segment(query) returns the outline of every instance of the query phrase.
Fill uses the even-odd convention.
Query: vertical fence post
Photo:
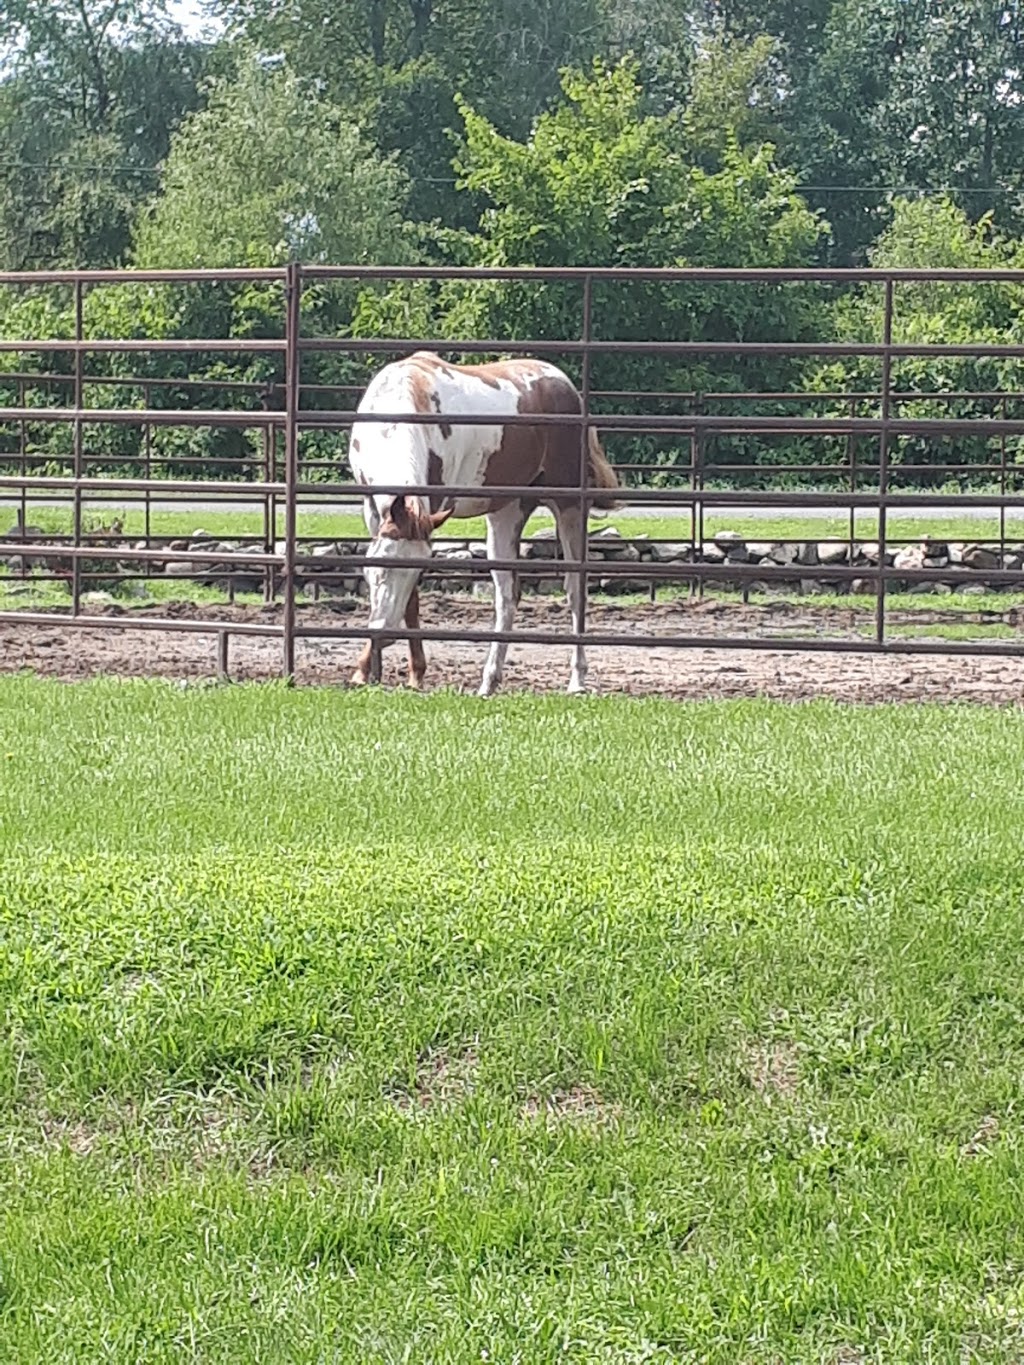
[[[288,264],[286,279],[286,358],[284,435],[285,439],[285,504],[283,592],[283,644],[282,673],[289,681],[294,677],[295,655],[295,563],[297,522],[296,487],[298,479],[298,420],[300,368],[301,356],[299,342],[301,307],[301,273],[297,262]]]
[[[1007,437],[1004,429],[1000,437],[1000,493],[1003,500],[1007,495]],[[1006,552],[1006,508],[1005,501],[1001,501],[999,511],[1000,568],[1004,567],[1004,559]],[[1005,424],[1008,414],[1006,394],[1003,394],[1000,401],[1000,415]]]
[[[879,443],[879,476],[878,537],[879,561],[876,608],[876,641],[880,646],[885,640],[886,590],[887,585],[886,568],[887,511],[885,503],[889,482],[889,425],[891,414],[892,333],[894,281],[890,275],[885,279],[881,389],[881,429]]]
[[[856,435],[852,430],[848,433],[847,444],[847,457],[849,468],[849,490],[852,496],[857,493]],[[849,510],[848,551],[848,564],[852,566],[854,558],[854,548],[856,537],[856,509],[852,502]],[[858,401],[856,397],[851,397],[849,407],[849,416],[851,420],[857,419],[858,411]]]
[[[73,537],[75,552],[72,561],[72,615],[78,615],[80,611],[81,587],[81,559],[77,551],[81,548],[82,532],[82,492],[79,481],[83,478],[83,423],[80,415],[83,408],[84,384],[84,360],[82,348],[83,334],[83,283],[79,278],[75,283],[74,300],[75,322],[74,387],[74,405],[76,413],[73,430],[73,465],[75,484],[73,499]]]
[[[152,548],[151,543],[152,528],[151,523],[151,510],[152,495],[150,485],[153,477],[152,468],[152,424],[148,420],[145,426],[145,474],[147,485],[144,497],[144,536],[147,549]],[[153,404],[153,391],[151,385],[145,384],[143,390],[145,407],[151,411]]]
[[[695,518],[694,540],[695,544],[694,560],[699,569],[703,563],[702,549],[705,534],[703,493],[705,486],[704,460],[705,454],[705,428],[697,428],[695,432],[695,480],[694,484],[697,494],[693,511]],[[699,393],[695,403],[695,415],[700,416],[706,414],[706,404],[704,395]],[[705,580],[703,574],[698,573],[697,586],[697,595],[699,600],[703,600],[705,593]]]
[[[26,419],[22,417],[20,423],[19,446],[19,472],[23,480],[27,477],[28,469],[28,448]],[[27,523],[27,487],[23,484],[20,491],[20,524],[23,533]],[[22,377],[19,381],[19,402],[23,412],[26,407],[26,382]],[[21,577],[25,577],[25,569],[26,561],[23,555],[20,560],[21,566]]]
[[[581,534],[580,555],[582,566],[579,572],[579,591],[580,611],[578,629],[581,635],[586,633],[588,598],[589,522],[590,508],[587,497],[591,403],[591,354],[593,295],[593,276],[587,273],[583,282],[582,319],[582,336],[583,346],[581,384],[581,401],[582,421],[580,427],[579,502],[581,517]]]

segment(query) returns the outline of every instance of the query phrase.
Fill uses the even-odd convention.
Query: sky
[[[208,31],[216,28],[214,22],[201,13],[201,0],[170,0],[169,9],[171,14],[183,27],[189,36],[200,36],[204,30]]]

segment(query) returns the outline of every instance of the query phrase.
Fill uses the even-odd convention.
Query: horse
[[[486,517],[487,556],[494,561],[517,559],[523,527],[538,505],[552,510],[564,555],[572,561],[584,558],[587,517],[578,496],[545,496],[544,488],[573,487],[580,479],[581,437],[578,423],[506,424],[503,419],[516,414],[580,415],[582,398],[569,377],[553,363],[523,357],[475,365],[453,365],[423,350],[384,367],[367,385],[356,413],[437,415],[434,423],[353,422],[349,454],[354,479],[366,490],[362,506],[370,541],[366,558],[376,561],[363,569],[370,594],[369,629],[419,628],[419,568],[402,568],[403,560],[429,556],[432,534],[450,518]],[[587,486],[601,491],[590,498],[591,505],[606,511],[620,506],[611,494],[620,484],[593,428],[587,431]],[[496,631],[510,631],[519,599],[518,574],[504,567],[492,569]],[[480,487],[480,497],[456,497],[445,506],[441,493],[426,499],[410,495],[374,494],[372,485]],[[491,642],[478,693],[488,697],[501,685],[508,644]],[[354,685],[380,681],[382,640],[366,643],[351,680]],[[576,635],[583,633],[584,589],[580,573],[568,573],[564,582]],[[409,640],[409,687],[422,689],[426,663],[422,640]],[[584,692],[588,665],[583,645],[573,645],[568,692]],[[488,496],[487,487],[530,487],[522,497]],[[495,416],[492,425],[459,425],[459,415]]]

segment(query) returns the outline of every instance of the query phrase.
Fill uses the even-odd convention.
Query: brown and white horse
[[[427,557],[432,532],[447,520],[484,516],[487,524],[487,551],[489,559],[517,559],[523,526],[539,504],[552,508],[565,557],[579,561],[584,554],[586,523],[578,498],[545,498],[544,487],[571,487],[579,483],[580,431],[578,424],[506,425],[502,419],[515,414],[580,414],[581,397],[568,377],[554,365],[534,359],[515,359],[480,365],[449,365],[432,353],[418,352],[381,370],[368,385],[357,411],[386,414],[437,414],[436,424],[354,422],[350,444],[350,462],[355,480],[370,490],[364,500],[364,515],[371,542],[366,555],[380,562],[364,569],[370,592],[369,627],[379,631],[419,625],[418,581],[421,569],[402,567],[402,560]],[[496,630],[511,630],[518,598],[518,576],[509,569],[493,569]],[[480,497],[457,497],[453,506],[441,507],[442,498],[372,493],[373,484],[480,487]],[[619,484],[593,429],[588,432],[588,485],[601,490],[615,490]],[[487,697],[500,685],[508,644],[491,643],[479,692]],[[352,679],[356,684],[380,679],[380,644],[371,641],[366,644]],[[579,574],[566,574],[566,589],[576,634],[583,629],[583,602]],[[422,641],[409,643],[409,684],[419,689],[426,669]],[[583,645],[573,647],[569,692],[584,690],[587,668]],[[529,486],[534,492],[521,498],[489,497],[487,487]],[[458,424],[459,414],[486,416],[494,413],[494,425]],[[606,492],[590,505],[608,510],[618,505]]]

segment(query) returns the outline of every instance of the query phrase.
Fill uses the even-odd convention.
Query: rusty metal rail
[[[218,673],[227,672],[230,635],[279,639],[283,675],[294,676],[297,642],[318,638],[360,640],[372,635],[366,627],[303,622],[296,589],[313,568],[340,576],[359,572],[369,561],[365,553],[304,554],[298,517],[327,499],[358,499],[365,490],[350,482],[312,482],[302,474],[342,463],[303,457],[302,433],[345,430],[354,422],[437,425],[438,414],[358,414],[355,406],[309,407],[313,395],[358,395],[358,385],[304,383],[303,358],[331,354],[394,356],[425,348],[456,355],[528,354],[573,356],[581,363],[580,414],[512,417],[511,425],[574,427],[580,432],[580,480],[544,494],[588,509],[597,493],[584,482],[588,431],[686,437],[689,459],[672,467],[684,487],[626,489],[629,503],[681,510],[679,540],[694,547],[694,562],[598,562],[586,537],[582,559],[407,560],[435,574],[477,577],[491,569],[518,569],[531,577],[590,576],[704,587],[717,580],[785,584],[804,576],[840,587],[870,577],[876,601],[871,636],[857,639],[667,635],[430,629],[388,631],[388,639],[747,649],[1024,656],[1024,639],[991,641],[911,640],[891,635],[886,606],[892,584],[977,583],[979,572],[954,566],[922,569],[888,564],[890,548],[907,540],[890,535],[889,514],[926,502],[937,510],[989,509],[999,521],[999,538],[978,538],[1006,550],[1006,513],[1024,510],[1023,470],[1008,459],[1007,441],[1024,436],[1024,418],[1009,415],[1024,394],[1013,391],[900,392],[893,384],[893,362],[909,357],[1024,358],[1024,344],[908,345],[892,340],[897,287],[908,282],[1024,283],[1023,271],[618,269],[608,268],[463,270],[458,268],[292,267],[279,270],[103,272],[67,271],[0,275],[0,289],[52,285],[72,288],[75,335],[66,338],[0,339],[0,355],[67,355],[73,374],[0,373],[0,385],[15,386],[22,401],[0,409],[0,426],[20,427],[19,452],[19,473],[0,475],[0,489],[19,496],[23,529],[30,497],[67,495],[72,505],[72,533],[58,541],[0,537],[0,557],[29,563],[70,565],[70,613],[58,619],[77,628],[166,630],[216,636]],[[882,340],[844,344],[803,341],[614,340],[595,335],[595,284],[637,281],[684,285],[877,284],[884,296]],[[426,279],[566,282],[580,288],[581,334],[573,338],[501,339],[350,338],[303,335],[302,293],[306,282]],[[99,338],[86,335],[83,304],[88,290],[130,282],[168,285],[270,283],[281,286],[281,335],[261,338]],[[608,355],[870,357],[880,361],[879,388],[851,393],[740,393],[596,388],[590,361]],[[704,512],[726,505],[739,508],[848,511],[851,548],[857,512],[877,514],[878,566],[694,563],[704,536]],[[102,566],[132,559],[142,571],[173,558],[185,565],[216,567],[220,576],[263,574],[266,601],[280,604],[280,619],[266,622],[97,615],[83,599]],[[263,506],[263,533],[244,536],[259,550],[173,549],[151,534],[149,501],[170,494],[214,500],[245,498]],[[894,490],[893,442],[911,436],[943,440],[978,438],[1001,443],[999,461],[914,464],[914,471],[999,474],[998,493],[912,493]],[[150,449],[149,432],[166,427],[260,432],[264,447],[257,455],[216,458],[228,468],[263,477],[221,480],[152,478],[153,467],[169,462]],[[268,381],[87,374],[86,356],[119,353],[145,355],[244,355],[274,357],[283,367]],[[708,442],[730,435],[846,438],[845,463],[716,464],[707,458]],[[85,529],[86,498],[145,499],[146,543],[127,552]],[[88,471],[117,458],[89,453],[86,433],[97,426],[146,428],[146,478],[98,477]],[[708,480],[731,472],[800,472],[849,479],[843,490],[809,492],[708,488]],[[30,450],[26,428],[62,425],[72,431],[71,476],[36,474],[27,463],[50,457]],[[844,416],[761,415],[707,410],[708,404],[827,402],[846,405]],[[259,407],[160,408],[150,401],[159,387],[239,395]],[[993,416],[910,418],[900,412],[906,403],[991,403]],[[144,406],[89,406],[87,391],[102,384],[141,392]],[[480,495],[476,486],[423,485],[417,488],[379,485],[374,491],[469,497]],[[38,408],[25,401],[26,386],[65,385],[69,403]],[[994,565],[981,574],[987,584],[1024,590],[1024,570]],[[686,412],[604,411],[601,404],[687,404]],[[4,610],[0,622],[53,623],[52,612]],[[536,498],[536,489],[509,485],[487,489],[490,496]],[[459,414],[458,425],[494,425],[493,415]],[[858,457],[853,442],[874,447],[873,461]],[[174,456],[175,461],[202,466],[202,457]],[[869,493],[858,486],[869,475],[877,485]]]

